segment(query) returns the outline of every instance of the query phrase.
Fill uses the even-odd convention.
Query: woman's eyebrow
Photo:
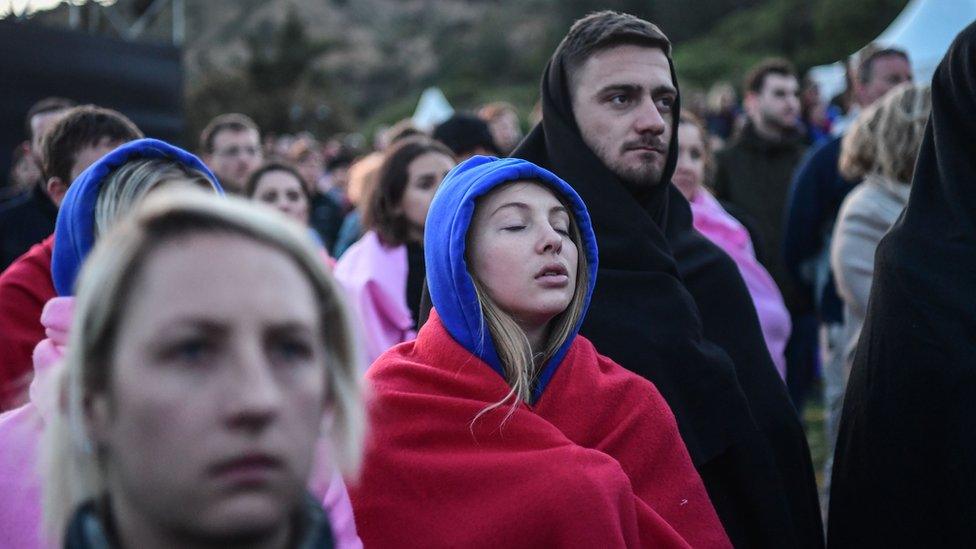
[[[499,206],[493,210],[489,217],[495,215],[501,210],[505,208],[512,207],[522,210],[529,210],[529,206],[522,202],[509,202],[503,204]]]

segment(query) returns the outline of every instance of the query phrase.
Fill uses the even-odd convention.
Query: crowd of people
[[[654,23],[604,10],[574,22],[542,73],[537,119],[525,136],[517,109],[495,102],[427,129],[404,120],[379,133],[371,150],[339,138],[265,134],[246,114],[222,113],[204,127],[195,153],[149,137],[120,112],[63,98],[40,99],[24,116],[28,140],[15,152],[0,209],[0,547],[200,547],[856,547],[955,544],[976,540],[973,366],[976,362],[974,223],[972,140],[976,137],[976,24],[959,34],[929,85],[914,82],[907,52],[868,45],[851,62],[850,89],[828,105],[786,59],[765,59],[744,76],[741,105],[727,82],[683,103],[670,40]],[[809,398],[824,398],[829,458],[819,490],[800,414]],[[816,373],[822,372],[823,395],[812,395]]]

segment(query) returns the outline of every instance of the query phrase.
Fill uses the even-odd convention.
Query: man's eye
[[[628,96],[621,94],[616,95],[612,96],[607,100],[612,104],[617,105],[621,105],[626,104],[629,100]]]

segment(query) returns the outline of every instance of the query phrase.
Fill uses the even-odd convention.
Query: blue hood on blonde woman
[[[500,186],[510,182],[527,180],[540,182],[559,196],[571,210],[579,228],[588,265],[589,278],[585,303],[587,307],[595,284],[598,261],[598,250],[589,215],[583,202],[570,185],[552,173],[524,160],[476,156],[455,167],[444,179],[431,204],[425,227],[425,258],[429,291],[432,303],[447,331],[457,342],[504,377],[504,370],[496,352],[493,339],[484,321],[472,278],[466,263],[466,238],[478,199]],[[572,334],[540,371],[534,399],[539,397],[572,343],[585,315],[585,308]]]
[[[169,159],[201,172],[212,181],[219,194],[224,194],[216,178],[201,160],[194,155],[160,140],[145,138],[123,144],[91,165],[76,178],[69,188],[61,205],[56,222],[54,248],[51,267],[53,282],[59,296],[72,295],[76,278],[85,259],[94,246],[95,236],[95,207],[103,182],[110,173],[131,160],[160,158]]]

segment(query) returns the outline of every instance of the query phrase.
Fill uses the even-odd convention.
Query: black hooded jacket
[[[878,246],[871,295],[848,386],[834,461],[827,537],[831,547],[968,547],[976,545],[976,149],[976,24],[971,24],[955,39],[932,80],[932,111],[918,155],[910,197],[905,211]]]
[[[731,540],[738,547],[823,547],[823,538],[815,482],[805,437],[795,411],[769,357],[749,295],[733,261],[692,228],[690,207],[672,185],[659,185],[638,201],[583,142],[573,115],[560,46],[547,67],[542,82],[543,120],[511,155],[548,167],[572,185],[587,204],[600,247],[600,264],[595,292],[581,333],[591,340],[599,351],[656,384],[675,414],[681,434]],[[676,165],[677,131],[672,136],[663,180],[669,181]],[[660,43],[670,60],[670,44],[662,33]],[[678,104],[673,109],[674,124],[678,119]]]

